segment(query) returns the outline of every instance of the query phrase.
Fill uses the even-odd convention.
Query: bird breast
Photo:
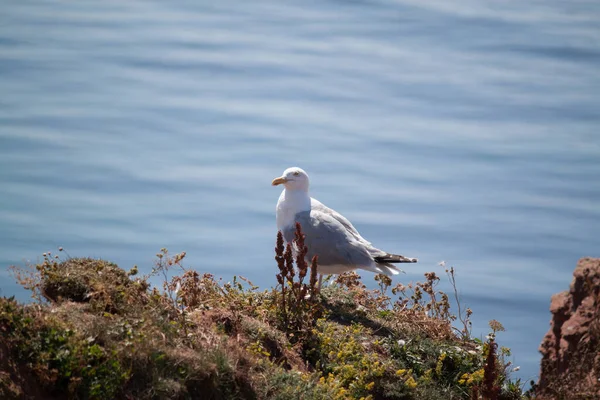
[[[284,190],[279,198],[276,209],[276,222],[278,230],[282,230],[293,224],[297,213],[311,210],[310,202],[310,198],[307,193],[301,193],[287,192]]]

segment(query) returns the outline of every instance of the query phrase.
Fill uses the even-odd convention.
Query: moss
[[[126,272],[113,263],[102,260],[87,258],[71,258],[62,262],[48,260],[39,268],[41,275],[40,291],[47,300],[57,303],[65,301],[80,302],[88,302],[97,310],[105,311],[113,313],[126,312],[125,308],[140,298],[140,294],[144,294],[147,285],[142,285],[131,280]]]
[[[116,352],[108,350],[90,340],[84,339],[70,328],[46,313],[51,312],[51,308],[37,310],[16,304],[13,299],[0,299],[0,330],[6,333],[6,349],[12,363],[6,366],[4,373],[18,378],[29,373],[34,373],[37,382],[43,390],[53,393],[58,392],[70,393],[74,396],[85,398],[112,398],[118,394],[129,377],[128,372],[123,368]],[[23,386],[19,391],[25,393],[31,389]],[[28,365],[27,371],[17,366]]]

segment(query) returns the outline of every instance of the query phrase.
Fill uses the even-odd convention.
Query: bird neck
[[[285,189],[283,195],[286,206],[294,210],[296,213],[305,211],[309,211],[311,208],[311,204],[310,197],[308,191],[302,190],[293,190]]]

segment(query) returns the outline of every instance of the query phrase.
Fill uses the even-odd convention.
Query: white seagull
[[[399,274],[402,270],[395,266],[394,263],[417,263],[417,258],[410,258],[380,250],[362,237],[349,220],[334,210],[329,208],[317,200],[309,196],[309,177],[305,171],[297,167],[292,167],[285,170],[281,177],[275,178],[272,182],[273,186],[283,184],[284,188],[277,203],[276,210],[276,219],[277,229],[281,231],[285,239],[290,244],[294,238],[295,223],[299,222],[306,237],[305,244],[308,248],[307,263],[311,261],[314,255],[318,255],[318,272],[325,275],[332,274],[338,274],[357,269],[361,269],[390,276]]]

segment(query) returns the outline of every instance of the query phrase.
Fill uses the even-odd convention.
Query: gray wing
[[[349,220],[339,213],[323,204],[315,199],[311,198],[311,209],[329,215],[343,225],[344,227],[356,240],[364,242],[366,244],[371,245],[371,243],[364,239],[359,233]]]
[[[367,246],[363,243],[355,238],[354,234],[342,223],[329,213],[313,209],[314,210],[298,213],[295,218],[295,221],[300,223],[303,231],[306,236],[305,243],[308,249],[307,257],[310,261],[314,255],[318,255],[318,262],[322,265],[330,265],[369,266],[374,262]],[[286,241],[290,244],[294,238],[295,224],[283,230],[283,234]]]

